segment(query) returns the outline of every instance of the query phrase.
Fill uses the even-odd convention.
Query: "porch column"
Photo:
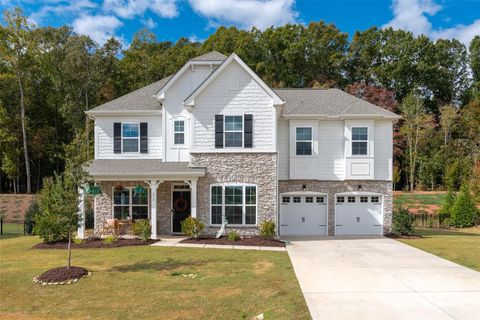
[[[191,217],[196,219],[197,215],[197,180],[192,180],[190,181],[191,193]]]
[[[146,183],[148,183],[149,184],[151,192],[150,214],[151,234],[151,239],[157,239],[157,191],[158,185],[163,181],[152,180]]]
[[[84,188],[80,187],[78,189],[78,210],[79,220],[77,234],[77,238],[80,239],[84,239],[85,237],[85,193]]]

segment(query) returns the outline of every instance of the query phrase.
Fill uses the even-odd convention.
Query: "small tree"
[[[68,238],[67,268],[69,269],[71,264],[71,243],[73,232],[78,228],[79,218],[77,211],[78,201],[77,189],[73,180],[62,175],[55,175],[55,178],[45,178],[43,182],[44,186],[38,197],[41,214],[36,218],[37,226],[36,230],[44,241],[61,238]],[[53,229],[48,227],[53,225]],[[52,238],[52,231],[54,234]]]
[[[399,207],[394,210],[393,216],[392,231],[395,232],[399,233],[402,235],[410,235],[414,232],[413,225],[414,219],[411,215],[407,207]]]
[[[468,187],[468,183],[464,182],[461,187],[460,192],[456,198],[455,202],[451,211],[451,224],[456,227],[462,228],[466,227],[470,227],[474,225],[478,214],[478,210]]]
[[[452,214],[452,209],[454,205],[456,198],[455,194],[451,188],[449,188],[448,191],[447,195],[443,203],[441,209],[440,207],[439,216],[440,224],[443,224],[444,219],[450,219],[450,218]]]

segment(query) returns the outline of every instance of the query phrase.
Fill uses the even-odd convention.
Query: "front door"
[[[191,215],[191,191],[172,191],[172,233],[181,233],[181,222]]]

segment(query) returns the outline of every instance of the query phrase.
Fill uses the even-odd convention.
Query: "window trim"
[[[370,147],[369,143],[370,133],[369,126],[364,125],[360,126],[361,125],[357,125],[355,126],[351,126],[350,132],[351,134],[350,153],[352,157],[366,157],[370,156]],[[367,148],[367,153],[365,154],[360,154],[354,155],[353,152],[353,143],[356,142],[366,142]],[[365,140],[354,140],[353,137],[353,130],[356,129],[354,128],[359,129],[365,128],[367,131],[367,139]]]
[[[314,152],[313,151],[313,126],[295,126],[295,156],[302,157],[312,157]],[[311,154],[307,155],[301,155],[297,154],[297,143],[300,142],[310,142]],[[298,140],[297,137],[297,129],[300,129],[298,128],[305,129],[310,129],[311,131],[311,140]]]
[[[132,213],[133,215],[132,208],[134,206],[146,206],[147,208],[147,218],[149,221],[151,217],[150,208],[150,188],[146,187],[143,187],[146,189],[147,193],[147,204],[133,204],[133,191],[135,187],[131,186],[133,187],[124,187],[124,190],[127,189],[129,190],[129,202],[128,206],[126,205],[116,205],[115,202],[115,198],[114,194],[115,190],[115,187],[112,187],[112,208],[111,210],[112,214],[112,218],[116,219],[115,218],[115,214],[114,212],[115,206],[119,206],[128,207],[129,215],[129,220],[133,220]]]
[[[185,124],[185,119],[181,118],[183,119],[178,118],[180,119],[173,119],[173,145],[176,146],[185,146],[186,144]],[[176,143],[175,140],[175,134],[179,133],[177,134],[183,134],[183,143]],[[177,122],[183,122],[183,131],[176,131],[176,128],[175,123]]]
[[[121,122],[121,153],[132,154],[139,154],[140,152],[140,122]],[[137,125],[138,129],[137,145],[137,151],[124,151],[124,139],[132,140],[136,139],[131,137],[124,138],[124,124],[129,125]]]
[[[234,114],[224,114],[223,117],[223,148],[228,148],[233,149],[238,148],[236,149],[244,148],[244,121],[244,115]],[[241,147],[235,146],[226,146],[226,134],[227,132],[232,133],[241,133],[241,137],[242,143]],[[240,130],[226,130],[226,117],[241,117],[242,121],[242,129]]]
[[[210,216],[209,220],[211,226],[221,226],[225,219],[225,206],[226,208],[225,199],[225,187],[233,186],[234,187],[242,187],[242,205],[233,205],[242,207],[242,224],[235,224],[229,223],[228,226],[241,227],[258,227],[258,184],[240,183],[216,183],[210,185],[209,202],[210,212],[209,216]],[[212,207],[214,206],[212,203],[212,191],[213,187],[222,187],[222,205],[221,203],[222,210],[222,224],[217,224],[212,223]],[[255,187],[255,204],[246,204],[246,187]],[[246,207],[255,207],[255,224],[246,224]],[[216,204],[215,206],[221,206]]]

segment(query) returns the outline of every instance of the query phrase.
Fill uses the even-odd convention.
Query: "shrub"
[[[203,231],[205,227],[205,224],[201,221],[197,219],[192,217],[189,217],[181,222],[181,230],[187,237],[196,239],[200,236]]]
[[[227,235],[228,240],[231,241],[236,241],[240,240],[240,236],[238,232],[234,230],[230,231]]]
[[[459,228],[470,227],[474,225],[477,219],[478,211],[475,203],[468,187],[468,183],[464,183],[461,188],[460,192],[457,196],[454,204],[451,211],[451,216],[450,221],[451,225]]]
[[[25,231],[26,233],[31,235],[34,231],[35,221],[35,217],[40,213],[40,209],[38,204],[35,200],[27,210],[25,214]]]
[[[34,234],[39,236],[45,243],[49,243],[61,241],[66,241],[68,238],[68,227],[64,223],[63,219],[58,215],[41,212],[42,213],[37,214],[35,219]]]
[[[79,245],[84,243],[87,242],[83,239],[75,238],[73,240],[74,243]]]
[[[142,240],[143,242],[147,242],[151,235],[151,229],[150,222],[145,219],[141,219],[143,220],[138,220],[132,225],[133,230],[132,230],[134,235],[139,236]]]
[[[271,220],[264,220],[266,221],[262,221],[260,225],[260,236],[265,239],[273,239],[275,236],[275,223]]]
[[[106,244],[110,245],[111,244],[115,243],[117,241],[117,237],[114,235],[111,235],[107,236],[107,237],[103,239],[103,243]]]
[[[399,207],[394,210],[393,216],[393,220],[392,231],[398,233],[402,235],[411,235],[413,232],[413,227],[414,217],[410,215],[408,208],[404,207]]]

